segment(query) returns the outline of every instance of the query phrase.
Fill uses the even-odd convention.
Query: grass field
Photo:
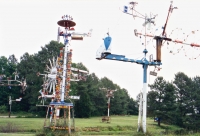
[[[88,135],[108,135],[135,136],[133,135],[143,136],[144,134],[140,132],[137,132],[137,116],[111,116],[111,123],[101,122],[101,117],[96,117],[81,119],[79,118],[75,119],[76,133],[74,134],[75,136]],[[42,133],[43,130],[44,118],[0,118],[0,136],[34,136],[34,135]],[[157,126],[157,123],[155,122],[151,119],[147,119],[147,135],[152,136],[169,135],[173,136],[176,134],[173,132],[180,132],[178,131],[182,129],[181,128],[171,125],[169,125],[161,124],[161,127]],[[1,126],[5,126],[5,128],[7,124],[7,127],[13,127],[23,132],[11,133],[8,134],[2,133]],[[199,132],[198,134],[189,134],[187,135],[196,136],[200,136]]]

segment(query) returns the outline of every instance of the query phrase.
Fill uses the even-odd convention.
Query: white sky
[[[33,54],[41,50],[41,46],[47,44],[52,40],[57,40],[57,31],[58,27],[57,23],[61,18],[61,16],[67,14],[71,15],[76,23],[76,27],[75,28],[77,32],[86,32],[92,28],[93,30],[92,37],[86,38],[82,41],[72,41],[71,46],[73,53],[72,61],[76,63],[81,62],[89,69],[90,73],[94,72],[99,78],[106,76],[121,87],[127,89],[131,97],[136,98],[136,95],[142,90],[143,74],[142,66],[134,63],[126,63],[117,61],[105,60],[100,61],[95,59],[97,49],[103,42],[102,38],[105,37],[108,29],[112,38],[112,54],[125,55],[129,58],[134,59],[142,59],[144,46],[141,44],[145,40],[134,36],[134,28],[139,31],[143,30],[142,23],[143,25],[144,20],[137,18],[133,19],[132,16],[122,13],[119,9],[119,7],[123,8],[124,5],[128,5],[129,0],[45,0],[0,0],[0,56],[5,56],[7,57],[12,54],[15,54],[18,59],[26,52]],[[195,35],[190,33],[195,30],[199,30],[200,25],[199,6],[200,2],[196,0],[174,0],[173,5],[179,9],[174,10],[170,17],[166,32],[168,35],[171,34],[172,38],[182,38],[181,33],[190,34],[186,42],[199,42],[200,36],[199,32],[195,32]],[[162,47],[162,70],[158,72],[158,76],[162,76],[168,81],[173,80],[174,76],[178,71],[183,72],[190,77],[199,76],[200,61],[200,57],[195,60],[189,60],[188,57],[185,57],[184,52],[174,55],[170,54],[169,51],[177,49],[177,47],[183,46],[170,43],[168,47],[166,44]],[[140,13],[149,15],[151,12],[158,15],[156,19],[156,26],[152,28],[152,33],[159,26],[163,26],[166,20],[167,15],[170,3],[170,0],[139,0],[136,8]],[[147,57],[151,54],[155,54],[154,42],[150,41],[147,47],[148,52]],[[190,57],[195,57],[194,54],[200,53],[189,46],[186,46],[187,54]],[[155,77],[148,75],[148,83],[153,83]],[[153,67],[149,67],[148,72],[154,69]],[[172,35],[171,30],[176,30]],[[175,28],[182,28],[182,30]]]

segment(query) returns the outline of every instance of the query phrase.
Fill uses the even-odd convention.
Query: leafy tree
[[[107,102],[106,95],[106,91],[100,89],[99,80],[99,78],[93,73],[89,75],[87,79],[88,86],[87,89],[88,87],[88,92],[90,96],[91,100],[91,105],[92,103],[91,107],[92,111],[91,112],[91,116],[101,116],[105,115],[106,110],[107,108],[106,109],[107,105],[106,107]]]
[[[128,101],[127,114],[130,115],[138,115],[138,103],[132,98],[128,97]]]
[[[109,89],[113,90],[117,89],[118,86],[114,84],[111,80],[106,77],[102,77],[104,78],[101,78],[100,83],[100,87],[103,89]]]
[[[156,113],[157,107],[157,99],[158,93],[157,92],[152,90],[153,91],[149,91],[147,95],[147,116],[149,117],[153,117],[154,119],[156,115],[155,111]]]
[[[6,80],[14,80],[15,78],[15,71],[16,73],[18,63],[17,60],[14,55],[10,55],[8,59],[5,57],[4,56],[0,57],[0,84],[7,84]],[[4,105],[6,104],[8,110],[8,97],[11,96],[13,98],[19,98],[20,87],[16,86],[9,85],[11,86],[0,86],[0,96],[1,102],[0,100],[0,105]],[[12,106],[12,108],[15,112],[15,110],[19,110],[19,105],[16,104]],[[16,82],[11,81],[11,84],[16,84]],[[19,80],[21,79],[16,78]]]
[[[9,56],[8,61],[10,64],[17,65],[18,64],[18,60],[16,58],[14,54],[13,54]]]
[[[131,101],[128,101],[130,97],[128,95],[127,90],[123,89],[117,89],[114,93],[114,97],[115,98],[111,99],[111,104],[112,108],[111,112],[112,114],[121,115],[127,115],[128,113],[129,108],[128,110],[129,102]]]
[[[91,116],[91,105],[92,105],[90,97],[88,93],[87,86],[87,85],[82,82],[84,81],[80,81],[79,83],[78,81],[77,91],[78,89],[78,96],[79,94],[81,98],[76,103],[75,109],[75,113],[76,117],[80,117],[81,118],[85,117],[87,118]]]
[[[170,124],[174,124],[174,118],[176,114],[175,109],[176,111],[176,102],[175,89],[172,83],[167,82],[165,88],[165,90],[163,98],[163,105],[162,110],[166,112],[164,112],[165,115],[165,119],[164,117],[163,122],[170,123]]]
[[[4,74],[6,77],[10,77],[15,78],[13,73],[17,71],[19,74],[19,80],[25,80],[26,78],[28,88],[26,88],[25,93],[20,93],[20,87],[0,87],[0,105],[3,105],[8,102],[8,96],[12,96],[13,99],[19,98],[20,95],[22,98],[22,100],[20,103],[16,103],[12,105],[12,109],[16,111],[24,111],[34,113],[36,112],[41,115],[45,115],[46,111],[41,107],[35,107],[38,102],[39,91],[43,82],[43,78],[36,75],[37,72],[43,73],[45,71],[45,67],[49,64],[49,58],[51,61],[53,57],[57,57],[60,52],[60,48],[64,48],[64,45],[55,41],[51,41],[43,47],[41,47],[41,50],[36,53],[32,55],[26,52],[20,58],[20,62],[18,62],[14,55],[10,55],[8,59],[4,57],[5,56],[0,57],[0,74]],[[114,84],[111,80],[106,77],[99,79],[94,73],[90,73],[85,81],[71,82],[71,90],[70,95],[80,95],[80,100],[74,101],[75,107],[75,113],[76,117],[82,117],[101,116],[107,114],[107,104],[106,91],[101,89],[104,88],[115,90],[115,94],[114,98],[111,98],[111,114],[137,114],[138,110],[137,109],[137,104],[128,94],[127,89],[121,89],[118,85]],[[81,63],[73,63],[72,66],[83,70],[89,70]],[[3,75],[0,80],[7,79]]]
[[[176,88],[175,91],[176,89],[177,106],[176,112],[177,114],[175,121],[176,119],[176,124],[182,127],[188,127],[186,126],[190,125],[190,117],[187,115],[193,113],[194,111],[192,99],[192,80],[188,76],[181,72],[180,72],[175,75],[175,77],[174,82],[173,82]]]
[[[200,124],[200,77],[198,76],[197,76],[192,79],[193,83],[192,88],[193,86],[193,91],[192,89],[193,93],[192,91],[193,105],[194,111],[191,116],[193,121],[193,123],[191,125],[193,130],[198,131]]]
[[[167,82],[162,78],[164,77],[157,77],[154,82],[154,84],[150,85],[149,85],[151,89],[154,92],[149,92],[148,97],[148,113],[150,113],[150,116],[155,117],[155,115],[158,119],[158,125],[160,126],[161,119],[165,122],[171,123],[173,121],[173,117],[175,108],[176,108],[174,104],[175,104],[174,88],[172,84],[168,82]]]
[[[40,95],[38,91],[41,89],[41,85],[43,84],[43,81],[41,77],[37,77],[37,72],[43,73],[47,64],[49,64],[49,58],[50,60],[54,57],[52,56],[57,57],[59,53],[61,47],[63,47],[63,44],[55,42],[56,41],[51,41],[51,42],[43,47],[41,47],[42,50],[37,53],[33,55],[26,53],[20,58],[20,63],[19,63],[17,68],[21,76],[25,79],[26,79],[28,87],[27,88],[24,95],[21,104],[20,102],[23,111],[35,112],[39,109],[41,109],[39,106],[37,109],[36,105],[38,102],[38,95]]]

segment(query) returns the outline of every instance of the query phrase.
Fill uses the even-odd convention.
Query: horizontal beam
[[[158,66],[162,64],[161,62],[151,62],[147,60],[145,59],[147,58],[144,58],[140,60],[126,58],[124,55],[109,54],[102,54],[102,59],[106,59],[119,61],[128,62],[140,64],[145,65],[143,64],[150,65],[158,65]]]
[[[24,85],[12,84],[0,84],[0,86],[22,86]]]

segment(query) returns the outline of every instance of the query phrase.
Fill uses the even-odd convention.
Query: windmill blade
[[[51,92],[52,87],[52,85],[53,87],[52,82],[48,83],[50,84],[49,92]]]
[[[150,30],[151,28],[151,23],[148,23],[148,25],[147,29]]]
[[[144,17],[145,21],[143,24],[144,28],[148,23],[148,20],[149,18],[147,14],[145,14],[145,19]]]
[[[50,69],[48,65],[46,65],[46,69],[49,70]]]
[[[43,71],[46,72],[47,74],[51,74],[50,73],[49,71]],[[44,74],[43,73],[43,75],[44,75]]]
[[[149,23],[145,20],[145,22],[143,24],[144,27]]]
[[[44,79],[46,82],[47,78],[47,74],[45,74]]]
[[[148,17],[145,13],[145,22],[143,24],[144,28],[147,24],[148,25],[147,29],[150,30],[151,29],[151,25],[155,23],[154,20],[156,16],[156,14],[153,18],[152,15],[152,13],[150,13],[150,17]]]
[[[52,69],[52,64],[50,58],[49,60],[50,64],[50,65]]]
[[[53,84],[53,93],[55,93],[55,88],[56,82],[55,84],[56,81],[54,79]]]
[[[49,79],[45,82],[47,83],[46,88],[47,90],[50,86]]]
[[[53,66],[54,68],[55,66],[55,59],[53,55],[53,62],[52,60]]]
[[[56,59],[56,68],[58,65],[58,56]]]
[[[22,91],[24,92],[26,89],[27,87],[26,80],[25,78],[22,84]]]

